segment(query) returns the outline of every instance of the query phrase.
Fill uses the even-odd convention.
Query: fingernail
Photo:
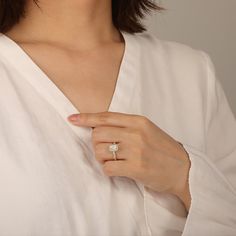
[[[73,115],[67,118],[70,120],[68,121],[77,122],[79,121],[79,115]]]

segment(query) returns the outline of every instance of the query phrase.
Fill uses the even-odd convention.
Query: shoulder
[[[151,33],[145,32],[143,33],[138,33],[134,34],[134,36],[140,44],[141,50],[142,50],[151,56],[162,57],[163,60],[168,60],[169,63],[174,63],[179,66],[182,64],[184,66],[198,63],[201,65],[206,63],[206,58],[209,56],[205,51],[198,49],[186,44],[174,41],[162,39]]]
[[[194,102],[198,104],[205,104],[207,96],[212,89],[217,78],[215,75],[215,68],[209,55],[205,51],[192,47],[189,45],[173,41],[161,39],[154,35],[149,33],[139,33],[134,36],[140,46],[141,56],[141,71],[144,71],[145,77],[141,78],[147,85],[150,85],[155,89],[150,88],[150,86],[147,88],[154,94],[159,87],[162,91],[169,91],[172,95],[173,99],[177,100],[184,101],[183,105],[189,106],[189,101],[193,101],[194,96]]]
[[[213,71],[215,69],[213,65],[212,61],[208,53],[200,49],[197,49],[189,45],[179,42],[161,39],[152,33],[145,32],[143,33],[138,33],[134,34],[134,37],[138,43],[140,48],[141,53],[142,63],[147,69],[153,72],[152,74],[156,74],[160,73],[157,70],[167,73],[171,81],[176,81],[179,85],[186,84],[199,87],[200,89],[206,86],[209,70],[209,69]]]
[[[142,32],[144,33],[137,33],[133,35],[141,44],[147,48],[154,50],[154,51],[157,50],[163,53],[165,53],[171,56],[179,56],[184,57],[182,56],[195,57],[200,55],[198,54],[202,52],[203,51],[186,44],[174,41],[159,38],[159,37],[151,33],[147,32]]]

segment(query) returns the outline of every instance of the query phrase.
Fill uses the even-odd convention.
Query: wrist
[[[185,207],[188,212],[191,204],[191,196],[188,182],[187,181],[186,185],[183,190],[176,193],[176,196],[181,200]]]
[[[191,164],[188,153],[186,152],[181,143],[178,143],[181,145],[183,153],[183,159],[187,160],[186,161],[184,166],[181,172],[177,177],[178,181],[176,184],[175,189],[173,193],[181,200],[185,207],[188,212],[191,204],[191,196],[189,186],[189,172]]]

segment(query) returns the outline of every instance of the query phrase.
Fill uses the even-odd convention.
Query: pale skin
[[[188,183],[188,175],[190,166],[190,162],[187,154],[181,144],[175,140],[147,118],[146,116],[135,115],[113,112],[101,112],[99,113],[84,113],[71,115],[68,119],[73,124],[77,126],[93,127],[92,136],[92,140],[97,161],[102,165],[104,173],[110,176],[122,176],[130,178],[140,182],[149,189],[156,191],[170,193],[175,195],[181,199],[187,211],[189,211],[191,200]],[[117,156],[118,160],[114,161],[112,154],[108,151],[108,145],[113,142],[117,142],[120,147]]]
[[[190,161],[188,155],[180,143],[162,130],[148,118],[143,116],[112,112],[107,112],[114,90],[121,60],[124,50],[124,43],[119,32],[112,23],[111,0],[72,0],[68,1],[64,0],[53,1],[45,0],[40,0],[39,5],[41,10],[30,0],[28,0],[27,16],[5,34],[14,40],[23,48],[48,76],[54,83],[68,98],[80,112],[78,120],[78,114],[72,114],[76,121],[68,120],[76,126],[93,127],[92,138],[96,159],[102,166],[105,174],[109,176],[123,176],[139,181],[147,187],[154,191],[170,193],[176,195],[183,203],[188,212],[191,202],[188,180]],[[112,154],[108,152],[108,145],[112,142],[119,142],[118,161],[113,160]]]

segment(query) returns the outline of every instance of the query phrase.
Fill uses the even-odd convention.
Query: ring
[[[113,153],[113,159],[116,160],[117,160],[116,152],[117,152],[119,148],[118,147],[118,143],[117,145],[114,141],[110,146],[109,144],[109,151]]]

